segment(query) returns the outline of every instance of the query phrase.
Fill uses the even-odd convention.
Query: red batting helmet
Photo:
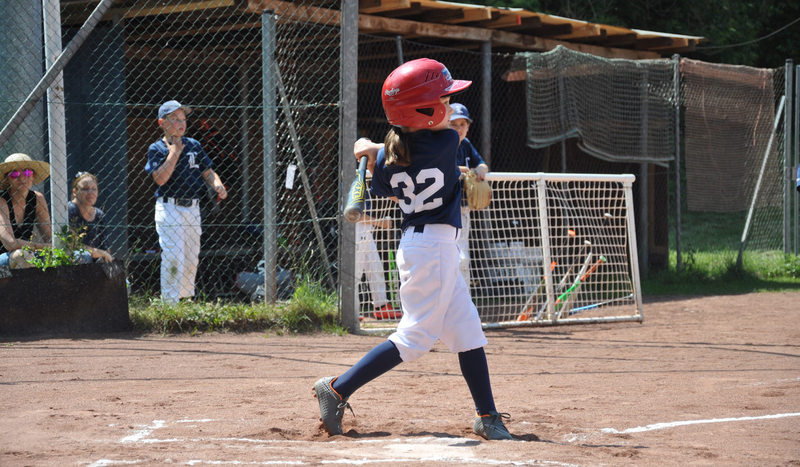
[[[462,80],[454,80],[445,66],[436,60],[425,58],[421,58],[407,62],[395,69],[384,81],[382,91],[382,104],[389,123],[396,126],[404,126],[414,128],[429,128],[437,125],[446,117],[446,109],[439,98],[465,90],[473,82]]]

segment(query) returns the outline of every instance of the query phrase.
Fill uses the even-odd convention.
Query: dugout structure
[[[643,320],[632,193],[633,175],[528,173],[491,173],[486,177],[493,190],[493,200],[487,209],[471,212],[469,240],[470,250],[470,289],[485,328],[495,327],[532,326]],[[372,266],[384,272],[387,297],[396,309],[400,309],[399,280],[394,257],[401,233],[399,229],[400,213],[394,203],[386,199],[372,199],[370,215],[374,218],[391,220],[395,228],[373,228],[373,237],[379,253],[379,264]],[[396,319],[378,319],[374,316],[369,282],[356,270],[356,291],[353,297],[358,330],[366,333],[391,331],[398,324]],[[366,245],[356,244],[355,252],[364,251]]]

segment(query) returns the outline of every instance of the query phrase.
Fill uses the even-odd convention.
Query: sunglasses
[[[7,173],[7,177],[11,179],[16,179],[21,176],[29,178],[34,176],[35,175],[35,171],[31,169],[25,169],[21,170],[14,170]]]

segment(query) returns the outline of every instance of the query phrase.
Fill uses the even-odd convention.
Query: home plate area
[[[420,463],[482,465],[512,464],[517,465],[573,465],[560,462],[536,460],[512,460],[503,455],[502,445],[494,444],[495,448],[487,449],[487,443],[478,440],[453,436],[429,436],[394,438],[367,438],[363,439],[333,438],[315,441],[284,439],[263,439],[265,435],[274,438],[276,429],[243,437],[218,437],[211,433],[240,431],[242,427],[257,422],[242,420],[182,419],[173,421],[156,420],[144,425],[126,428],[127,435],[117,440],[118,448],[111,451],[121,454],[92,461],[90,466],[129,465],[159,463],[172,463],[182,465],[298,465],[317,464],[374,465],[404,463]],[[492,457],[483,456],[483,450],[492,452]],[[169,458],[159,457],[159,451],[168,454]],[[520,439],[511,442],[526,442]],[[112,430],[120,427],[110,426]]]

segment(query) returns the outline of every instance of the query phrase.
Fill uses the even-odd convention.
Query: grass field
[[[744,213],[687,213],[682,221],[682,267],[678,270],[674,231],[670,233],[670,255],[668,268],[661,271],[653,271],[646,277],[641,277],[643,298],[658,296],[700,296],[800,290],[800,256],[786,255],[779,251],[745,251],[741,270],[736,265]],[[140,296],[133,296],[130,303],[132,321],[137,331],[163,333],[200,333],[210,331],[233,331],[238,332],[267,330],[279,334],[321,331],[340,334],[346,332],[338,322],[338,297],[313,282],[303,281],[297,288],[291,300],[273,305],[200,301],[170,305]]]
[[[670,231],[670,252],[669,265],[666,270],[653,272],[647,277],[642,277],[643,291],[645,297],[649,295],[709,295],[771,291],[783,291],[800,290],[800,257],[775,250],[761,251],[745,250],[741,269],[737,268],[737,258],[746,214],[741,212],[727,213],[689,212],[685,210],[682,216],[681,238],[682,266],[679,271],[677,267],[676,238],[674,227]],[[674,226],[676,221],[672,218],[669,225]]]

